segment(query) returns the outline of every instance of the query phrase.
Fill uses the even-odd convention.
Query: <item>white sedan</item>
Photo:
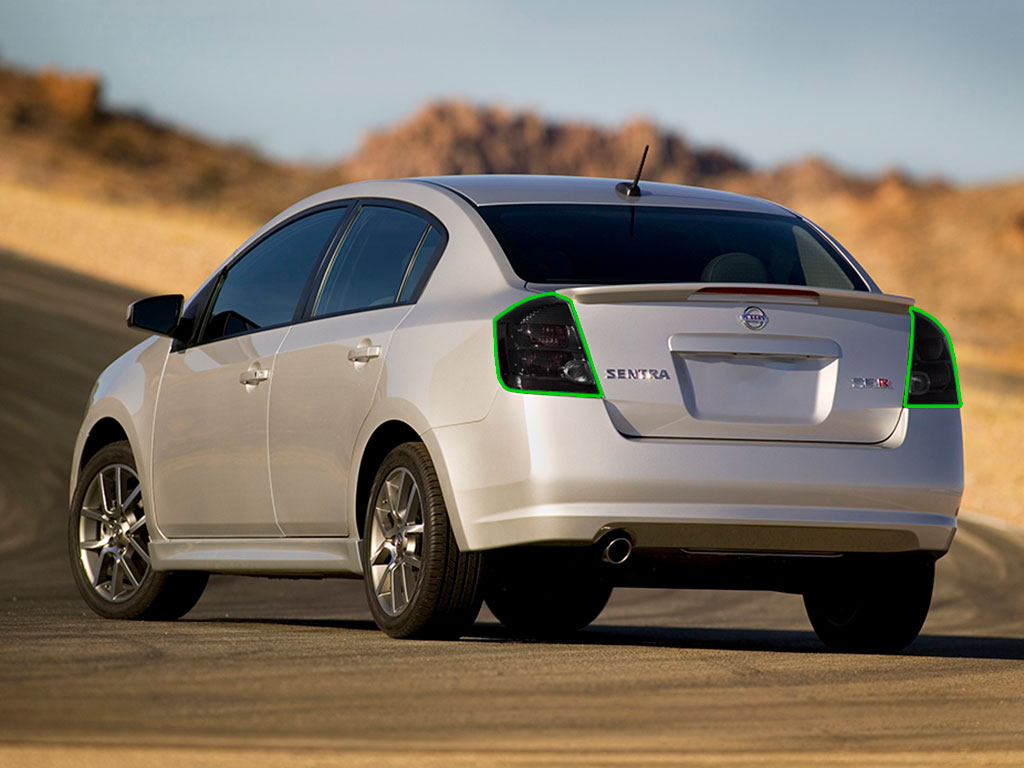
[[[916,638],[929,608],[936,561],[952,544],[963,486],[960,396],[952,347],[940,323],[905,298],[884,294],[850,255],[814,223],[777,204],[724,192],[654,183],[539,176],[465,176],[365,182],[329,189],[292,206],[258,231],[185,302],[179,295],[144,299],[129,307],[128,324],[154,333],[109,366],[96,381],[72,459],[69,545],[75,580],[84,599],[97,613],[110,618],[177,618],[195,605],[210,573],[362,578],[377,625],[394,637],[459,636],[473,624],[483,600],[513,633],[538,636],[574,631],[596,619],[615,586],[765,589],[802,594],[812,626],[824,642],[837,649],[898,651]]]

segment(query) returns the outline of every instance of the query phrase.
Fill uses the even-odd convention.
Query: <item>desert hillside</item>
[[[180,129],[105,107],[100,79],[86,74],[22,71],[0,64],[0,246],[150,292],[189,292],[261,222],[303,196],[326,187],[359,179],[447,173],[560,173],[624,178],[632,175],[644,144],[652,145],[644,178],[722,188],[773,199],[810,216],[845,244],[888,292],[913,296],[946,324],[957,346],[965,387],[969,509],[1024,522],[1024,466],[1016,458],[1016,442],[1024,426],[1024,341],[1016,328],[1024,309],[1024,245],[1024,178],[986,186],[960,187],[938,180],[917,180],[895,170],[877,178],[853,175],[817,157],[773,169],[754,168],[738,152],[695,146],[683,136],[640,119],[615,127],[558,123],[529,112],[451,102],[430,103],[397,125],[373,130],[350,156],[319,166],[280,163],[246,147],[210,141]]]

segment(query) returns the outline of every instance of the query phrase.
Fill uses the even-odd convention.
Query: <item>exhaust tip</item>
[[[623,535],[616,535],[609,540],[602,552],[602,560],[613,565],[620,565],[626,562],[630,555],[633,547],[631,539],[627,536]]]

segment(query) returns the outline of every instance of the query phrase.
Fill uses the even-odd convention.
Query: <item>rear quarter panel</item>
[[[466,202],[426,183],[422,190],[414,186],[405,187],[401,198],[434,214],[448,229],[448,244],[419,300],[393,334],[376,396],[354,447],[359,458],[377,427],[392,419],[407,423],[422,437],[435,462],[442,488],[452,511],[457,537],[461,538],[458,513],[454,507],[445,461],[430,431],[438,427],[480,421],[487,416],[499,387],[494,364],[493,317],[525,295],[523,282],[512,271],[489,230]],[[350,530],[355,530],[356,505],[355,500],[359,461],[353,461],[349,495]]]

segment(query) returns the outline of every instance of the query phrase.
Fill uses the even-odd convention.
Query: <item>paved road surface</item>
[[[280,766],[373,765],[794,765],[1024,765],[1024,534],[971,520],[964,522],[951,555],[940,562],[935,601],[922,636],[903,656],[844,655],[827,652],[811,632],[798,597],[771,594],[619,590],[596,624],[569,644],[517,643],[485,614],[472,635],[459,642],[405,642],[388,639],[371,625],[359,582],[270,580],[215,577],[197,608],[177,623],[109,622],[92,615],[74,592],[64,554],[66,475],[73,438],[92,380],[104,364],[140,337],[123,327],[123,306],[135,296],[120,289],[0,254],[0,639],[0,766],[165,765]]]

